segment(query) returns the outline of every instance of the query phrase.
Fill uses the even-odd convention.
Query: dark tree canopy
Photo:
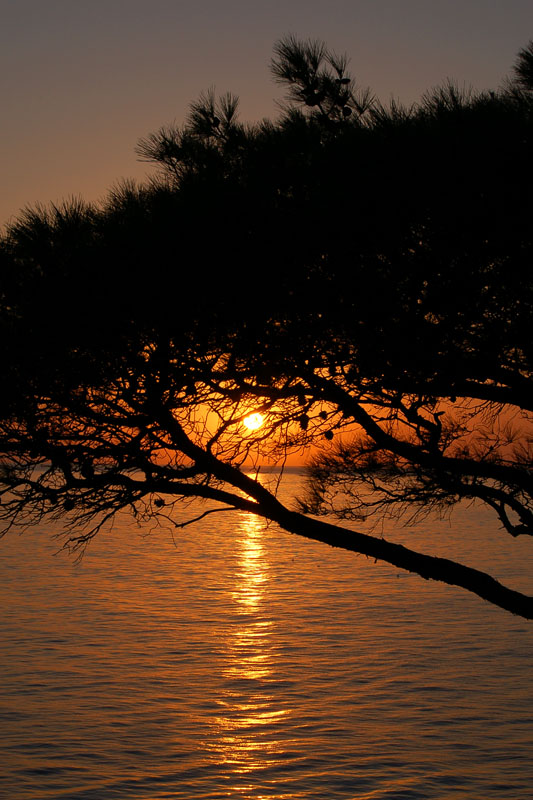
[[[138,515],[172,517],[173,506],[194,497],[256,513],[295,533],[378,558],[426,577],[459,585],[521,616],[533,618],[533,599],[505,587],[486,574],[351,530],[333,521],[387,514],[443,512],[465,498],[488,504],[509,536],[533,535],[532,456],[532,184],[533,122],[532,43],[519,53],[512,78],[501,90],[465,92],[450,84],[428,92],[415,107],[383,106],[347,75],[347,61],[319,43],[286,38],[275,46],[272,73],[289,91],[278,120],[248,126],[238,121],[236,97],[207,94],[192,106],[185,126],[164,128],[139,142],[138,154],[159,168],[148,185],[121,184],[99,207],[73,201],[58,207],[28,209],[8,228],[0,247],[3,390],[0,401],[2,516],[6,529],[48,518],[70,520],[69,545],[82,546],[121,508]],[[314,444],[306,494],[291,511],[242,468],[248,458],[268,458],[282,465],[287,452]],[[245,434],[242,421],[253,409],[266,417],[262,428]]]

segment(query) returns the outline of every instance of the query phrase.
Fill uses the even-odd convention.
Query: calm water
[[[460,591],[427,582],[359,557],[284,534],[243,513],[215,514],[173,536],[166,530],[137,529],[127,517],[91,545],[80,565],[63,552],[44,529],[21,537],[12,534],[1,541],[0,798],[83,800],[196,798],[413,800],[417,798],[527,800],[533,796],[533,690],[532,686],[533,626]],[[413,531],[399,530],[388,536],[430,552],[448,553],[452,546],[464,562],[487,569],[521,589],[533,592],[533,541],[511,541],[483,511],[459,511],[452,525],[428,521]],[[284,490],[291,494],[299,478],[286,477]]]

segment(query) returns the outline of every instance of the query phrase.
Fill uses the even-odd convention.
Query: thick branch
[[[466,589],[493,604],[516,615],[533,620],[533,597],[511,589],[500,583],[489,575],[483,572],[448,559],[429,556],[386,540],[350,530],[302,515],[283,508],[282,514],[267,515],[273,519],[286,531],[339,548],[366,555],[419,575],[426,580],[430,579]]]

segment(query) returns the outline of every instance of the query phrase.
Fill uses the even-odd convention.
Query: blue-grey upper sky
[[[100,198],[119,178],[146,176],[149,167],[138,162],[133,149],[138,139],[166,123],[183,120],[190,102],[209,86],[241,96],[241,117],[252,120],[275,114],[281,90],[271,80],[268,67],[274,42],[285,34],[324,39],[333,50],[349,53],[351,71],[361,85],[368,86],[385,102],[392,96],[407,103],[417,100],[425,90],[449,78],[478,89],[497,87],[508,76],[518,50],[533,38],[533,3],[529,0],[327,0],[202,0],[25,0],[0,0],[0,66],[2,125],[0,223],[5,222],[22,207],[80,195],[91,201]]]

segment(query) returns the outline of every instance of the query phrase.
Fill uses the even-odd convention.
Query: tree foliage
[[[510,536],[533,534],[532,459],[532,123],[531,44],[519,54],[513,79],[501,90],[467,93],[450,84],[430,91],[413,108],[381,105],[347,75],[347,61],[319,43],[286,38],[276,45],[271,71],[289,90],[278,120],[246,125],[238,121],[236,97],[208,92],[193,104],[183,127],[166,127],[139,142],[138,154],[159,168],[148,185],[121,184],[100,207],[77,202],[25,211],[7,231],[0,248],[3,393],[0,402],[0,444],[2,452],[2,515],[7,529],[43,520],[69,518],[71,546],[82,546],[121,508],[140,516],[172,518],[173,505],[197,498],[262,515],[289,531],[384,560],[427,577],[457,584],[523,617],[533,617],[533,599],[506,588],[483,573],[344,528],[331,519],[357,520],[370,514],[421,514],[446,511],[464,499],[488,504]],[[308,470],[308,489],[293,512],[241,468],[251,458],[283,462],[288,452],[313,444],[316,454]],[[266,424],[246,435],[242,421],[251,410],[262,412]]]

